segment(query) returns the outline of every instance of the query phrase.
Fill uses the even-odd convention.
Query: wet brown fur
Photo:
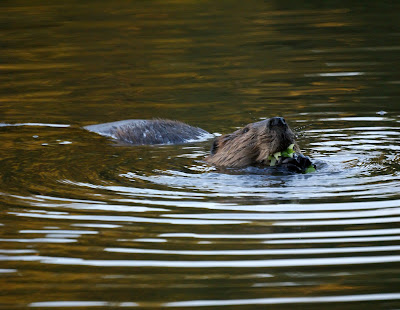
[[[232,133],[218,137],[214,142],[210,155],[205,160],[209,163],[219,166],[228,167],[243,167],[252,165],[267,164],[269,156],[277,152],[286,150],[291,144],[295,144],[294,151],[300,154],[300,150],[295,140],[295,135],[283,119],[283,124],[276,126],[271,125],[275,122],[273,118],[250,124]]]

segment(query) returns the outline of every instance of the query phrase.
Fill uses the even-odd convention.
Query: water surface
[[[2,57],[0,64],[0,261],[1,309],[93,309],[141,308],[146,309],[396,309],[400,307],[400,180],[399,29],[398,20],[399,4],[390,2],[309,1],[305,4],[292,1],[122,1],[87,3],[80,1],[34,3],[22,0],[0,3],[0,37]],[[173,146],[126,146],[82,129],[86,125],[128,119],[168,118],[181,120],[216,134],[229,133],[243,126],[273,116],[283,116],[298,134],[301,149],[317,163],[317,173],[289,175],[273,169],[217,169],[203,163],[212,141]]]

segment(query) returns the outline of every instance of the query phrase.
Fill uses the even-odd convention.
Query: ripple
[[[358,236],[366,236],[387,235],[400,234],[400,229],[385,229],[375,230],[377,229],[369,230],[365,229],[365,230],[337,231],[320,231],[306,232],[284,233],[276,233],[254,234],[207,234],[185,233],[166,233],[160,234],[160,237],[167,237],[190,238],[213,239],[217,238],[220,239],[296,239],[301,238],[301,239],[313,237],[318,237],[322,238],[331,237]]]
[[[341,295],[329,296],[295,297],[261,298],[246,299],[204,300],[191,300],[168,302],[163,303],[161,302],[116,302],[94,301],[56,301],[34,302],[27,305],[30,307],[99,307],[115,307],[119,308],[132,307],[155,308],[186,308],[209,307],[234,306],[259,305],[303,304],[324,303],[338,303],[359,302],[400,300],[400,293],[380,293],[378,294]]]
[[[329,266],[354,265],[396,263],[400,262],[400,255],[389,255],[385,256],[364,256],[342,257],[316,258],[275,259],[259,260],[207,261],[195,261],[143,260],[101,260],[66,257],[34,256],[0,256],[0,261],[39,261],[43,264],[70,265],[79,266],[106,267],[154,267],[177,268],[267,268],[286,267]]]
[[[0,238],[0,241],[3,242],[7,242],[26,243],[68,243],[77,242],[77,240],[75,239],[69,239],[61,237],[62,238],[33,238],[29,239],[19,238]]]
[[[105,248],[104,250],[107,252],[133,254],[131,253],[146,254],[176,255],[205,256],[223,255],[242,256],[265,255],[307,255],[311,254],[354,253],[383,252],[398,251],[400,250],[400,246],[372,246],[368,247],[355,247],[339,248],[293,249],[275,249],[271,250],[267,249],[245,250],[212,250],[208,251],[196,250],[166,250],[152,249],[130,248]],[[319,240],[323,243],[327,241],[324,240]],[[304,240],[302,243],[310,242]],[[400,240],[400,235],[399,237],[395,240]],[[294,241],[300,241],[299,239]]]
[[[311,219],[352,218],[374,218],[400,214],[400,208],[394,208],[396,209],[386,210],[360,211],[348,212],[329,212],[307,213],[291,214],[283,213],[279,214],[273,213],[266,213],[264,214],[260,212],[255,214],[249,213],[228,213],[196,214],[175,214],[171,215],[167,214],[162,215],[163,217],[167,217],[191,219],[218,219],[239,220],[237,219],[246,220],[250,220],[254,221],[259,220],[286,220]]]
[[[317,220],[313,221],[304,221],[282,222],[276,223],[273,225],[284,226],[300,226],[298,225],[304,226],[337,225],[364,225],[368,224],[395,223],[399,223],[400,221],[400,217],[389,217],[387,218],[380,218],[362,219],[340,220],[331,220],[321,221]]]
[[[252,305],[260,305],[283,304],[294,304],[301,303],[299,304],[310,303],[327,303],[367,301],[375,301],[398,300],[400,299],[400,293],[383,293],[379,294],[373,294],[351,295],[328,296],[310,297],[292,297],[247,299],[213,300],[195,300],[176,302],[170,302],[165,304],[166,307],[192,307],[229,306]]]
[[[14,273],[19,271],[16,269],[0,269],[0,274]]]
[[[74,307],[72,308],[79,307],[93,307],[108,306],[110,303],[102,301],[49,301],[45,302],[34,302],[29,304],[28,306],[31,307]],[[136,306],[136,304],[134,303],[130,303],[131,305],[129,306]]]
[[[329,73],[324,73],[306,74],[303,76],[307,77],[342,77],[359,76],[367,74],[364,72],[331,72]]]
[[[95,215],[81,215],[59,214],[55,215],[51,214],[32,214],[13,212],[8,212],[10,214],[22,217],[38,218],[45,219],[63,219],[68,220],[91,221],[103,221],[107,222],[111,221],[122,222],[152,223],[178,224],[181,225],[207,225],[211,224],[215,225],[242,224],[247,223],[246,221],[234,220],[198,220],[184,219],[186,220],[178,219],[171,219],[147,218],[143,217],[123,216],[117,216]]]
[[[18,123],[12,124],[4,123],[0,123],[0,127],[4,127],[17,126],[17,127],[22,126],[38,126],[43,127],[62,128],[67,128],[71,126],[72,125],[66,124],[55,124],[37,123]]]

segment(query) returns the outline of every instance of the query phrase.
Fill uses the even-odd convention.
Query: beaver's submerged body
[[[268,165],[270,156],[278,152],[284,151],[292,144],[294,144],[295,157],[282,160],[277,164],[286,166],[291,170],[297,172],[301,172],[312,163],[307,157],[303,156],[295,140],[295,135],[289,127],[284,119],[280,117],[274,117],[272,118],[250,124],[230,134],[220,136],[215,139],[209,156],[205,158],[205,161],[216,166],[241,168],[242,167],[258,165]],[[134,120],[136,119],[86,126],[85,129],[105,136],[109,136],[120,141],[136,145],[167,144],[178,144],[197,141],[211,138],[213,135],[200,128],[191,126],[178,121],[164,120]]]

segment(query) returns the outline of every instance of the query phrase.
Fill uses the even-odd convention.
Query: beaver
[[[306,168],[312,164],[309,158],[302,155],[299,147],[295,140],[295,135],[286,122],[284,118],[280,117],[272,117],[272,118],[249,124],[235,132],[217,137],[213,142],[210,155],[205,158],[205,161],[216,166],[232,168],[241,168],[249,166],[264,166],[269,165],[271,156],[275,153],[285,151],[291,145],[293,145],[294,156],[291,158],[279,158],[277,165],[285,167],[294,172],[304,172]],[[198,127],[194,127],[179,121],[175,121],[160,119],[148,120],[132,119],[129,120],[86,126],[85,129],[105,136],[109,136],[123,142],[136,145],[167,144],[179,144],[207,139],[215,136]]]
[[[242,128],[232,133],[218,137],[214,140],[211,150],[211,154],[205,158],[206,162],[218,166],[236,168],[241,168],[249,166],[262,166],[269,165],[271,157],[276,153],[286,151],[292,144],[294,153],[293,157],[280,157],[276,165],[283,166],[293,172],[305,172],[307,168],[311,166],[315,168],[310,159],[302,154],[300,149],[295,139],[295,135],[286,122],[284,118],[280,117],[272,117],[272,118],[249,124]]]
[[[206,158],[206,161],[218,166],[231,167],[244,167],[257,164],[261,164],[267,161],[269,156],[277,152],[283,151],[289,147],[289,145],[294,144],[294,151],[299,153],[300,149],[295,141],[295,135],[282,117],[274,117],[258,122],[249,124],[242,128],[237,130],[233,133],[221,136],[215,139],[211,151],[211,155]]]

